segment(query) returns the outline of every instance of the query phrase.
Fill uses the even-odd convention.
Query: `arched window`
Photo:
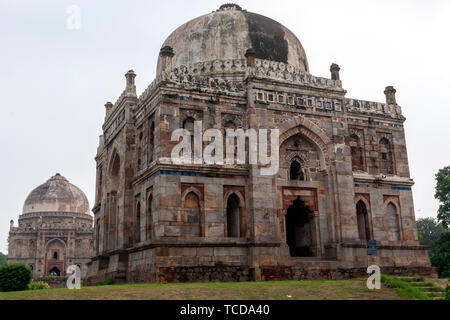
[[[391,241],[398,241],[400,240],[400,236],[399,234],[400,230],[399,225],[399,220],[397,207],[391,202],[387,205],[386,210],[386,219],[388,231],[388,240]]]
[[[151,240],[152,238],[152,228],[153,218],[152,213],[153,207],[152,209],[153,203],[153,197],[151,194],[148,198],[147,206],[147,210],[146,229],[146,234],[147,240]]]
[[[370,234],[369,219],[366,205],[365,204],[361,199],[357,204],[356,206],[357,210],[357,218],[359,237],[360,240],[365,241],[370,240],[371,238]]]
[[[195,121],[192,117],[188,117],[188,118],[184,120],[183,125],[183,129],[188,130],[192,134],[194,131],[194,125]]]
[[[225,125],[225,129],[229,129],[236,130],[237,128],[236,124],[231,120],[230,120],[228,121],[227,121]]]
[[[302,168],[300,163],[298,161],[294,161],[291,163],[290,170],[290,180],[296,180],[305,181],[305,174]]]
[[[54,260],[58,260],[58,252],[55,251],[53,254],[53,258]]]
[[[380,172],[383,174],[394,174],[393,158],[392,153],[392,145],[388,139],[384,138],[382,139],[381,139],[379,144]]]
[[[113,159],[111,163],[110,170],[110,177],[109,192],[107,195],[107,202],[105,207],[106,215],[106,221],[107,230],[105,230],[106,236],[106,250],[111,250],[115,249],[117,241],[117,229],[118,223],[117,219],[118,217],[119,207],[117,203],[117,194],[119,190],[121,181],[120,177],[120,173],[121,161],[119,156],[114,150],[113,155]]]
[[[352,134],[350,137],[350,145],[352,161],[352,165],[353,171],[364,171],[364,164],[363,149],[361,145],[360,139],[356,134]]]
[[[136,209],[136,243],[137,243],[141,242],[141,207],[140,202],[137,202]]]
[[[99,166],[98,171],[98,180],[97,197],[97,201],[100,201],[101,199],[102,190],[103,182],[103,167],[101,166]]]
[[[119,188],[120,180],[120,173],[121,161],[119,156],[116,152],[111,163],[110,176],[111,183],[110,186],[110,190],[114,192],[117,192]]]
[[[188,117],[183,123],[183,129],[184,129],[190,132],[191,138],[191,152],[193,156],[194,154],[194,135],[195,119],[191,117]]]
[[[227,143],[235,145],[234,146],[234,158],[229,158],[231,159],[229,160],[234,159],[235,163],[237,162],[238,152],[238,140],[237,137],[234,138],[228,142],[228,139],[226,138],[223,139],[223,151],[225,152],[225,156],[227,156],[226,151],[227,153]],[[236,124],[231,120],[230,120],[225,123],[223,133],[224,137],[227,137],[227,130],[231,130],[235,131],[237,128]]]
[[[232,238],[237,238],[241,236],[241,224],[240,226],[241,215],[240,202],[238,197],[235,193],[229,196],[227,203],[227,237]]]
[[[199,198],[196,193],[192,192],[186,195],[184,203],[184,222],[192,225],[194,228],[192,235],[197,236],[201,236],[201,229],[200,220],[201,214],[200,210],[201,210],[200,202]]]
[[[120,165],[120,157],[116,154],[115,153],[114,159],[112,163],[111,174],[114,178],[115,177],[119,175]]]
[[[155,125],[154,121],[151,121],[149,127],[149,135],[148,154],[148,161],[150,164],[153,160],[154,145],[155,129]]]
[[[96,241],[95,246],[97,255],[99,254],[100,240],[100,219],[97,219],[96,224],[96,232],[95,237],[96,235]]]

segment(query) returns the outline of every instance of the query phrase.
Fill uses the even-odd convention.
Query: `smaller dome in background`
[[[89,214],[89,203],[87,198],[83,191],[71,183],[65,178],[59,174],[56,174],[45,183],[33,190],[26,199],[23,209],[23,214],[43,212],[59,212],[76,213]]]

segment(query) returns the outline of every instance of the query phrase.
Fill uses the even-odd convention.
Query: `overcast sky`
[[[189,20],[217,9],[226,0],[116,1],[107,0],[85,1],[0,0],[0,91],[1,95],[0,158],[0,251],[6,253],[9,222],[13,218],[16,224],[25,199],[29,193],[56,173],[60,173],[85,192],[93,207],[95,184],[95,156],[105,112],[104,105],[107,101],[115,102],[124,89],[125,83],[124,74],[131,68],[139,75],[136,79],[139,95],[154,79],[158,52],[166,37],[176,28]],[[308,56],[311,73],[317,76],[329,77],[329,66],[334,62],[342,66],[341,78],[350,98],[384,102],[384,87],[394,85],[397,90],[397,99],[407,119],[406,128],[411,174],[415,181],[414,194],[417,217],[436,217],[438,204],[434,198],[434,177],[438,170],[450,164],[450,93],[450,0],[366,1],[320,1],[288,0],[268,1],[255,0],[236,2],[245,9],[268,16],[280,22],[296,34],[302,43]],[[69,31],[66,26],[68,6],[73,4],[81,7],[81,30]]]

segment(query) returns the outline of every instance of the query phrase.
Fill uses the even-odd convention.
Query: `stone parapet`
[[[405,119],[402,114],[402,108],[397,105],[390,105],[377,102],[373,102],[361,100],[351,99],[344,99],[344,105],[347,111],[351,113],[357,113],[369,115],[380,116],[385,116],[397,119],[403,120]]]

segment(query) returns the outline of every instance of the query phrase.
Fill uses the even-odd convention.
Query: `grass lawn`
[[[400,300],[405,299],[397,294],[397,290],[383,286],[381,290],[368,290],[366,286],[366,278],[342,281],[310,281],[256,282],[234,283],[198,283],[176,284],[131,284],[95,287],[84,287],[80,290],[54,289],[38,291],[0,292],[0,300],[183,300],[187,299],[192,300]]]

